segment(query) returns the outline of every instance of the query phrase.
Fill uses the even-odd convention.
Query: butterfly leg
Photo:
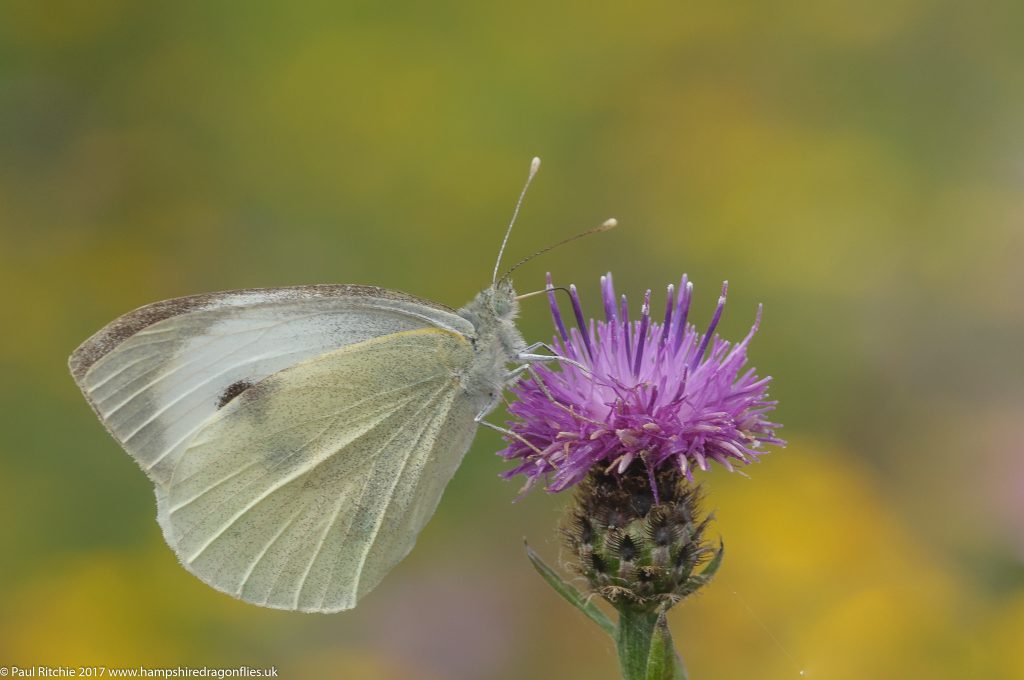
[[[569,363],[579,368],[589,374],[590,370],[579,362],[564,356],[558,354],[556,350],[549,344],[542,342],[536,342],[525,347],[516,354],[515,360],[527,362],[527,363],[557,361]],[[544,349],[552,353],[550,355],[545,355],[533,353],[536,349]]]
[[[499,392],[492,397],[490,402],[475,416],[474,421],[479,424],[498,432],[507,437],[510,437],[529,447],[538,454],[542,455],[542,451],[533,444],[520,435],[508,429],[489,422],[483,419],[495,408],[503,393]]]
[[[570,407],[560,402],[553,396],[540,375],[534,368],[532,364],[525,364],[519,367],[511,372],[517,374],[524,371],[529,373],[531,377],[542,393],[553,405],[564,410],[577,419],[585,420],[600,426],[605,424],[603,423],[586,417],[578,413]]]
[[[527,362],[542,362],[566,360],[563,356],[552,355],[532,354],[523,352],[516,355],[515,359]]]
[[[486,413],[480,413],[474,420],[479,424],[485,426],[507,437],[510,437],[527,446],[539,455],[543,455],[543,452],[536,446],[517,433],[505,428],[482,419]]]
[[[535,342],[523,348],[520,352],[529,353],[539,349],[544,349],[550,352],[554,355],[558,355],[554,348],[550,345],[544,342]]]
[[[565,357],[556,355],[545,355],[524,353],[520,353],[514,358],[530,363],[537,363],[557,361],[570,364],[589,374],[591,373],[590,369],[575,360]]]
[[[521,361],[529,362],[562,360],[573,361],[558,354],[556,350],[549,344],[542,342],[536,342],[523,348],[516,354],[515,359]],[[544,349],[551,353],[550,355],[535,354],[537,349]]]
[[[513,369],[506,374],[506,379],[511,380],[519,377],[522,373],[526,372],[529,368],[530,364],[523,364]]]

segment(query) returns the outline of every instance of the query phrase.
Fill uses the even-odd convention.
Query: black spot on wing
[[[218,399],[217,406],[218,409],[222,408],[228,403],[248,389],[254,384],[246,380],[239,380],[228,386]]]

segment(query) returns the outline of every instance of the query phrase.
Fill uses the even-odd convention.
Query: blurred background
[[[305,3],[23,2],[0,5],[0,278],[4,305],[0,351],[0,664],[277,666],[283,678],[421,679],[617,678],[613,647],[594,626],[560,601],[531,570],[522,552],[523,535],[553,564],[560,556],[555,526],[568,498],[536,491],[514,504],[519,484],[500,480],[499,437],[483,430],[414,551],[357,610],[327,617],[262,610],[215,592],[184,571],[160,538],[150,483],[95,419],[66,371],[66,357],[77,344],[113,318],[147,302],[205,291],[327,282],[380,284],[459,307],[486,284],[503,230],[533,154],[545,160],[509,246],[514,258],[615,215],[621,229],[554,251],[520,270],[519,291],[541,288],[545,271],[580,286],[588,314],[598,314],[598,276],[608,270],[633,299],[689,273],[696,285],[695,321],[706,325],[723,278],[732,284],[721,333],[738,339],[763,301],[767,313],[751,357],[762,374],[772,374],[789,445],[748,470],[750,480],[718,469],[702,476],[729,552],[719,578],[704,594],[673,610],[671,625],[694,678],[1024,678],[1024,453],[1022,443],[1024,303],[1024,136],[1024,4],[909,0],[801,3]],[[553,333],[543,300],[525,303],[520,326],[529,340]]]

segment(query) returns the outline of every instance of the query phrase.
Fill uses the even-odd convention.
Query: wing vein
[[[412,457],[412,452],[418,449],[419,445],[430,426],[438,419],[436,417],[427,421],[417,437],[416,445],[412,447],[410,454],[406,456],[401,468],[388,492],[387,499],[383,506],[383,511],[379,513],[377,520],[371,534],[372,538],[365,546],[358,562],[357,570],[352,588],[354,596],[358,596],[358,588],[370,549],[375,542],[387,511],[394,499],[394,494],[400,480],[404,474],[409,462]],[[441,389],[427,402],[431,403],[445,390]],[[447,416],[448,410],[445,410],[444,415]]]
[[[286,563],[282,563],[273,582],[268,590],[266,598],[264,600],[264,605],[269,601],[273,594],[281,577],[286,569],[287,565]],[[359,503],[356,504],[356,508],[362,501],[362,497],[364,494],[369,481],[369,475],[367,479],[364,483],[364,485],[360,491],[360,496]],[[350,523],[346,529],[345,541],[351,533],[353,523]],[[334,570],[332,566],[331,576],[328,580],[328,588],[331,579],[333,579]],[[425,406],[419,408],[416,412],[417,415],[423,411]],[[402,428],[398,428],[396,434],[391,436],[392,440]],[[377,457],[376,456],[366,458],[369,460]],[[337,455],[338,450],[331,455]],[[425,403],[429,404],[430,400],[428,399]],[[301,594],[301,585],[299,589],[299,594]],[[397,412],[396,408],[392,413]]]
[[[276,358],[306,351],[307,347],[288,352],[266,353],[232,365],[208,377],[205,381],[198,383],[151,415],[148,420],[139,426],[130,434],[125,437],[122,442],[126,443],[144,429],[156,421],[165,412],[174,405],[192,394],[215,378],[235,370],[239,367],[263,361],[267,359]],[[199,373],[213,365],[217,364],[246,346],[259,342],[260,338],[256,338],[245,345],[237,348],[204,366],[201,370],[192,374]],[[198,403],[186,411],[188,414],[203,404]],[[139,394],[141,390],[128,400],[129,401]],[[179,370],[179,366],[171,370]],[[104,417],[109,418],[112,413]]]
[[[258,337],[233,348],[227,353],[203,365],[199,370],[189,374],[189,376],[195,375],[220,362],[227,357],[252,344],[259,341],[271,330],[279,326],[327,314],[320,312],[272,322],[265,325],[227,333],[207,333],[203,337],[208,338],[205,342],[184,348],[196,357],[175,366],[160,375],[142,387],[104,416],[108,418],[115,413],[126,404],[134,400],[137,396],[178,371],[197,362],[200,351],[211,345],[219,339],[257,332],[261,332]],[[144,345],[161,343],[166,341],[157,341],[153,343],[144,343]]]
[[[271,438],[279,434],[311,423],[330,418],[331,422],[316,436],[301,447],[293,451],[267,472],[271,472],[289,460],[329,429],[336,423],[339,417],[371,400],[413,388],[417,386],[438,379],[433,377],[415,383],[375,394],[347,405],[336,413],[316,418],[312,418],[298,422],[286,428],[265,434],[265,438]],[[199,493],[169,510],[171,514],[188,505],[218,486],[257,464],[260,461],[254,461],[249,464],[235,471],[201,491]],[[396,405],[382,416],[383,420],[415,398],[411,396]],[[310,471],[325,461],[316,461],[310,468],[303,470],[303,474]]]
[[[158,383],[196,361],[192,359],[169,369],[141,387],[106,413],[104,417],[109,419],[125,406],[130,403],[138,396],[156,386]],[[226,358],[260,341],[267,331],[265,328],[257,337],[233,348],[228,353],[218,357],[185,377],[189,377],[200,374],[207,369],[222,362]],[[154,413],[152,418],[144,423],[127,437],[128,440],[168,408],[193,392],[196,388],[189,390],[170,402]],[[207,380],[199,383],[197,387],[206,384]],[[210,377],[218,377],[223,371]],[[201,348],[190,349],[190,351],[197,351]]]
[[[310,571],[323,547],[327,532],[325,532],[301,581],[296,596],[296,607],[301,596],[301,592]],[[387,449],[406,429],[400,426],[386,441],[382,442],[375,453],[367,458],[374,461],[386,447]],[[361,506],[371,479],[372,475],[368,473],[360,490],[358,498],[352,506],[356,508]],[[422,403],[415,413],[414,422],[419,420],[419,416],[425,411],[436,397],[436,393]],[[333,564],[332,569],[318,607],[322,609],[334,572]],[[346,529],[342,542],[346,541],[351,533],[352,526],[351,522]],[[340,508],[340,503],[331,522],[332,527],[337,518]]]
[[[270,487],[234,515],[212,536],[195,552],[185,560],[190,564],[242,517],[257,505],[294,480],[306,474],[325,461],[313,461],[308,465],[300,467],[281,480]],[[290,458],[327,432],[344,413],[339,411],[334,417],[329,425],[301,447],[287,456]],[[170,516],[195,500],[191,499],[168,511]],[[375,424],[374,428],[395,412],[391,411],[383,415]],[[413,397],[409,397],[402,405],[411,401]],[[330,455],[335,455],[337,451]]]
[[[298,608],[302,593],[309,575],[324,546],[327,537],[337,520],[345,500],[344,495],[339,495],[334,510],[321,535],[313,552],[313,554],[301,578],[298,583],[293,603],[293,608]],[[365,492],[367,482],[364,482],[363,486],[360,491],[360,502]],[[280,576],[278,576],[275,583],[279,580]]]
[[[261,461],[255,460],[236,470],[205,488],[197,494],[169,509],[170,514],[177,512],[193,503],[197,500],[218,487],[256,465]],[[310,439],[290,453],[287,458],[268,470],[269,473],[278,467],[288,459],[302,451],[321,437],[334,426],[342,414],[329,415],[330,421],[326,426]],[[222,532],[231,526],[232,520],[221,530]],[[265,493],[268,495],[277,489],[272,488]],[[263,500],[262,496],[255,501],[254,505]],[[322,420],[328,417],[317,419]]]
[[[145,354],[132,361],[122,366],[117,370],[111,374],[105,377],[99,382],[88,387],[90,393],[93,393],[111,380],[122,374],[125,371],[141,362],[152,358],[150,355]]]
[[[280,538],[302,513],[305,507],[301,506],[291,517],[263,548],[254,559],[247,569],[236,591],[236,595],[240,596],[255,569],[265,556],[270,549]]]
[[[208,421],[200,421],[197,425],[182,436],[166,449],[154,460],[142,468],[146,471],[150,470],[164,458],[206,425]],[[246,365],[259,362],[271,358],[277,358],[306,351],[301,349],[288,352],[283,352],[275,354],[265,354],[240,363],[234,364],[221,372],[210,377],[211,380]],[[203,402],[197,402],[183,413],[182,417],[205,405]],[[158,413],[140,427],[139,431],[156,421],[160,414]],[[187,396],[209,382],[208,381],[198,384],[182,397]],[[129,438],[139,433],[135,432]]]

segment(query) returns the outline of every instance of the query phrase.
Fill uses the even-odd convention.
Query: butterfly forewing
[[[307,360],[264,379],[222,408],[202,427],[183,452],[166,489],[158,488],[159,519],[168,542],[188,569],[212,586],[250,602],[272,607],[310,611],[334,611],[350,608],[408,553],[473,439],[476,407],[460,385],[460,377],[473,361],[473,348],[463,336],[439,328],[394,333],[358,343]]]
[[[372,287],[338,285],[246,290],[179,298],[146,306],[114,321],[83,344],[70,358],[73,376],[107,428],[158,485],[167,483],[177,462],[190,440],[216,412],[266,377],[315,356],[374,337],[421,328],[441,328],[460,334],[472,333],[472,325],[449,309],[405,294]]]

